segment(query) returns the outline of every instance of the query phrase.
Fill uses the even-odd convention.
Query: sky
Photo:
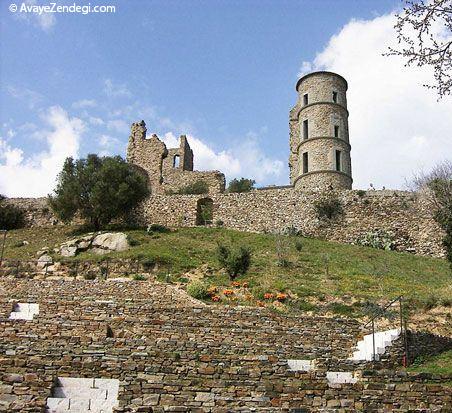
[[[294,84],[301,75],[313,70],[332,70],[349,80],[348,103],[354,188],[367,189],[371,183],[377,188],[403,189],[412,174],[451,157],[452,97],[438,101],[435,93],[421,86],[431,80],[432,72],[426,68],[406,68],[400,58],[381,56],[395,42],[394,15],[400,6],[399,0],[224,0],[106,0],[76,1],[79,6],[93,5],[115,6],[115,13],[25,13],[21,1],[0,0],[0,193],[10,196],[44,196],[53,190],[57,175],[66,157],[84,158],[88,153],[125,156],[130,124],[145,119],[149,135],[156,132],[169,146],[176,146],[179,134],[186,134],[194,151],[196,170],[218,169],[225,173],[228,180],[238,177],[254,178],[259,186],[288,184],[288,115],[297,98]],[[30,0],[24,6],[73,5],[74,1],[52,1]],[[14,13],[9,10],[13,1],[18,10]]]

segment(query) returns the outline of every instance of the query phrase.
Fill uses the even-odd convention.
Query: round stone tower
[[[289,163],[291,183],[298,189],[351,189],[352,185],[351,165],[348,123],[348,115],[346,93],[348,85],[343,77],[335,73],[322,71],[307,74],[299,79],[296,86],[298,97],[297,103],[290,113],[290,156]]]

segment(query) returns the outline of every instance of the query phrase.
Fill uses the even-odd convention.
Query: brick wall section
[[[357,384],[328,386],[325,369],[334,370],[348,354],[360,331],[360,325],[356,321],[318,317],[292,317],[273,313],[265,309],[240,307],[207,306],[187,298],[170,286],[149,282],[119,282],[1,279],[0,287],[0,411],[17,412],[42,412],[57,376],[116,378],[120,380],[119,412],[173,411],[222,412],[256,409],[260,411],[289,411],[296,408],[311,412],[393,411],[406,412],[424,408],[423,412],[450,411],[452,393],[450,388],[442,386],[450,377],[408,374],[404,372],[365,370],[361,372],[362,378]],[[40,314],[31,322],[6,320],[15,301],[40,303]],[[287,358],[318,358],[318,370],[307,373],[292,372],[287,369]],[[107,324],[115,336],[107,338]]]

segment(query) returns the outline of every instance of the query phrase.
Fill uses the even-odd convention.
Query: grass
[[[354,315],[369,303],[382,299],[386,301],[401,294],[412,301],[417,306],[427,307],[448,301],[452,295],[450,268],[445,260],[389,251],[378,250],[367,247],[342,244],[322,240],[288,236],[283,239],[275,235],[248,233],[220,228],[181,228],[173,231],[148,234],[143,230],[125,230],[134,244],[128,251],[108,254],[112,258],[130,258],[144,260],[150,264],[159,263],[160,278],[165,279],[169,272],[172,280],[184,279],[187,271],[207,264],[214,269],[213,274],[205,279],[206,285],[224,287],[231,285],[228,277],[220,270],[215,253],[218,242],[250,246],[252,253],[252,264],[248,273],[237,281],[248,281],[250,293],[257,299],[261,299],[266,292],[285,292],[296,298],[292,302],[296,308],[316,308],[312,301],[321,302],[327,297],[353,298],[355,305],[329,304],[331,312],[344,315]],[[55,227],[43,229],[21,229],[8,232],[4,258],[15,259],[36,259],[36,252],[45,246],[51,249],[65,241],[75,237],[77,229],[73,227]],[[74,260],[100,260],[104,258],[88,253],[82,253]],[[278,265],[282,250],[287,265]],[[29,245],[16,246],[25,239]]]
[[[429,356],[424,358],[420,358],[415,361],[408,369],[408,371],[417,372],[421,372],[437,374],[446,375],[452,375],[452,349],[434,356]]]

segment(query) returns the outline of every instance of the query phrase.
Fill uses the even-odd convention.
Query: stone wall
[[[355,243],[358,237],[372,231],[385,230],[394,236],[397,250],[438,257],[445,257],[442,245],[442,232],[432,218],[428,203],[420,194],[401,191],[340,191],[335,193],[342,205],[343,214],[334,220],[318,219],[313,203],[324,193],[295,191],[292,187],[269,188],[244,193],[220,193],[209,195],[213,202],[213,223],[222,225],[227,228],[253,232],[281,232],[292,226],[306,236],[322,238],[345,243]],[[195,226],[197,218],[197,204],[199,200],[206,198],[206,195],[152,195],[136,210],[135,220],[142,225],[156,223],[173,227]],[[58,223],[46,205],[45,198],[39,199],[13,199],[7,200],[27,209],[27,222],[29,226],[46,226]]]
[[[349,355],[361,331],[359,323],[353,320],[318,317],[283,315],[259,308],[206,305],[190,298],[171,286],[152,282],[117,281],[49,280],[43,281],[1,278],[0,284],[0,411],[15,412],[42,412],[58,377],[114,378],[120,380],[118,412],[142,412],[187,411],[225,413],[230,411],[305,412],[356,412],[360,411],[447,412],[451,410],[452,390],[444,385],[451,377],[425,374],[412,374],[402,371],[372,369],[356,371],[356,384],[332,384],[326,379],[327,371],[340,371],[341,361]],[[9,320],[8,316],[16,302],[38,303],[40,311],[31,321]],[[315,369],[307,372],[289,370],[287,359],[316,360]]]
[[[336,219],[330,220],[317,218],[314,202],[320,197],[320,192],[301,192],[288,188],[276,189],[255,190],[247,193],[215,194],[210,197],[213,201],[213,223],[221,222],[225,227],[244,231],[261,232],[281,232],[292,226],[306,236],[315,237],[346,243],[355,243],[358,237],[375,230],[385,230],[394,236],[397,250],[412,252],[417,254],[443,257],[444,253],[441,242],[443,233],[432,219],[427,201],[417,193],[398,191],[342,191],[336,193],[342,204],[343,214]],[[171,226],[195,226],[196,218],[197,202],[206,196],[178,196],[152,196],[144,202],[138,213],[139,218],[143,224],[156,223]]]

